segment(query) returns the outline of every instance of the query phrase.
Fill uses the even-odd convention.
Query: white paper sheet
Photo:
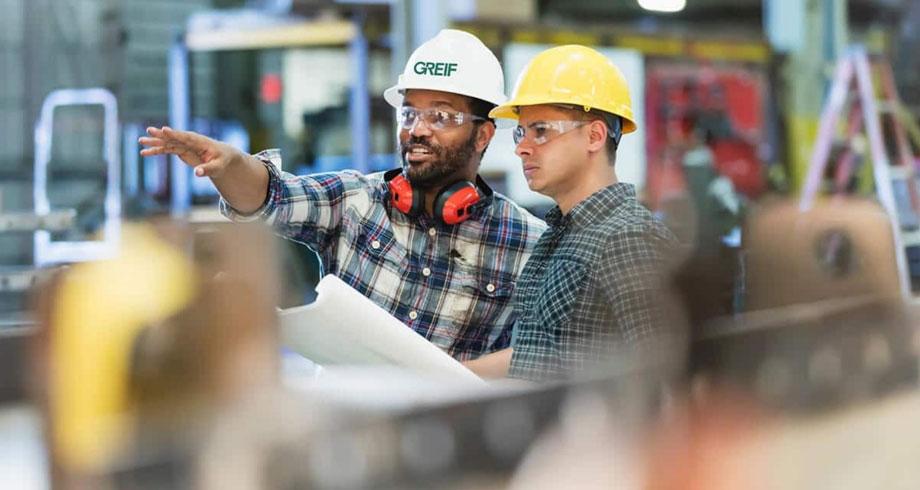
[[[480,378],[467,368],[334,275],[327,275],[321,280],[316,288],[318,295],[313,304],[282,310],[279,314],[282,343],[288,348],[321,365],[386,365],[397,366],[426,374],[482,382]]]

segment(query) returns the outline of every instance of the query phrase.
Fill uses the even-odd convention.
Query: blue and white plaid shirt
[[[257,155],[269,168],[270,178],[267,200],[263,207],[250,215],[239,214],[224,201],[220,201],[223,215],[238,221],[261,219],[270,223],[283,235],[307,245],[318,253],[326,273],[334,274],[430,341],[459,360],[471,359],[509,346],[512,326],[515,320],[510,300],[516,281],[533,247],[546,227],[545,223],[501,195],[493,192],[480,180],[477,185],[485,196],[471,211],[470,218],[458,225],[443,225],[426,216],[411,218],[391,206],[387,184],[380,173],[366,176],[354,171],[296,176],[278,171],[281,156],[277,150],[268,150]]]

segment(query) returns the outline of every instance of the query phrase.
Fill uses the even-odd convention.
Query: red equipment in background
[[[646,80],[646,120],[648,161],[646,195],[648,203],[654,210],[661,202],[685,191],[682,163],[683,153],[694,145],[694,137],[700,137],[713,153],[715,170],[731,180],[737,192],[751,198],[756,198],[766,187],[764,165],[758,156],[758,149],[764,133],[764,102],[766,94],[766,77],[761,71],[740,66],[728,67],[704,66],[662,61],[649,64]]]

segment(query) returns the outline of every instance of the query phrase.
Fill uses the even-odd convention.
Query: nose
[[[432,133],[431,129],[426,121],[421,117],[417,117],[412,127],[408,131],[410,135],[415,136],[424,136],[431,135]]]
[[[526,139],[520,143],[516,145],[515,150],[516,155],[522,158],[526,156],[532,156],[533,152],[533,147],[528,143]]]

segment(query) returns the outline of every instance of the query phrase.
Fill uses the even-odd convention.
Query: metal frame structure
[[[115,97],[110,91],[99,88],[88,89],[65,89],[54,91],[47,96],[42,106],[35,132],[35,158],[33,192],[35,214],[39,216],[49,215],[51,208],[48,196],[48,167],[51,157],[54,110],[60,107],[69,106],[100,105],[104,108],[104,130],[103,155],[106,165],[106,193],[104,203],[105,218],[102,240],[74,241],[55,241],[48,230],[36,230],[34,238],[34,262],[37,267],[60,263],[103,259],[111,256],[118,247],[121,212],[120,161],[118,153],[119,136],[117,102]]]
[[[195,29],[190,22],[187,31],[176,37],[169,52],[169,123],[172,128],[180,130],[189,130],[191,114],[190,77],[190,53],[195,51],[252,50],[348,44],[352,66],[353,82],[350,88],[350,110],[352,153],[354,168],[365,173],[369,168],[370,130],[370,103],[368,91],[368,43],[363,33],[363,16],[357,15],[352,21],[322,20],[317,21],[284,19],[266,16],[266,25],[220,30]],[[184,216],[189,213],[191,205],[191,169],[176,156],[170,158],[170,207],[172,216]],[[273,21],[282,25],[269,25]]]

